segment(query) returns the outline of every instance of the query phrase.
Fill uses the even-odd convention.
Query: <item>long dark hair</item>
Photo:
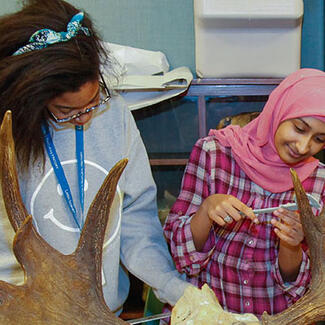
[[[100,40],[89,17],[86,13],[81,25],[88,28],[91,36],[87,36],[83,32],[79,32],[77,36],[68,41],[50,45],[46,48],[14,56],[11,55],[21,47],[27,44],[30,37],[35,31],[45,28],[59,32],[67,30],[67,25],[73,16],[81,10],[62,0],[26,0],[21,10],[15,13],[0,17],[0,119],[2,119],[6,110],[11,109],[13,116],[13,132],[18,160],[21,168],[26,169],[40,158],[44,161],[44,150],[41,123],[48,118],[47,103],[52,99],[66,92],[77,91],[85,82],[97,80],[102,60],[107,60],[107,55],[100,44]]]

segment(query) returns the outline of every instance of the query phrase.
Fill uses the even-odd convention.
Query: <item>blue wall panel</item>
[[[324,70],[325,59],[324,54],[324,30],[325,26],[324,21],[324,0],[304,0],[304,16],[302,34],[301,61],[301,67],[308,67],[316,68]]]

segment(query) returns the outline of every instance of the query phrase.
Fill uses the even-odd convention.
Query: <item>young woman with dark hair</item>
[[[109,90],[100,71],[101,63],[110,64],[109,54],[104,52],[89,17],[68,3],[60,0],[29,0],[21,11],[0,18],[0,119],[9,108],[12,112],[14,137],[18,162],[20,187],[24,203],[32,216],[37,230],[53,247],[64,253],[72,253],[76,247],[88,208],[109,170],[122,158],[128,158],[129,162],[120,180],[110,216],[110,232],[106,234],[103,256],[103,288],[105,299],[111,310],[119,313],[128,295],[129,288],[128,271],[153,287],[162,301],[174,304],[182,294],[188,284],[180,279],[168,251],[157,214],[156,199],[156,190],[144,146],[132,115],[121,98]],[[15,283],[22,281],[22,273],[11,251],[13,232],[1,206],[0,235],[0,279]]]

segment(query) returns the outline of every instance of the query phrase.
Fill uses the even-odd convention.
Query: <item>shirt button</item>
[[[245,304],[245,306],[248,306],[246,307],[250,306],[250,302],[248,301],[246,301]]]
[[[249,240],[248,244],[251,246],[254,244],[254,240]]]
[[[242,282],[246,285],[248,284],[248,280],[246,279]]]

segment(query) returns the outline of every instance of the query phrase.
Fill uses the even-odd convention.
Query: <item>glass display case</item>
[[[160,218],[163,222],[171,206],[174,202],[179,192],[182,177],[186,163],[192,148],[198,138],[206,136],[209,129],[216,128],[218,124],[223,118],[245,112],[257,112],[261,111],[271,91],[280,83],[282,79],[194,79],[187,92],[183,95],[140,110],[133,111],[134,116],[147,150],[154,178],[156,182],[158,191],[158,205]]]

